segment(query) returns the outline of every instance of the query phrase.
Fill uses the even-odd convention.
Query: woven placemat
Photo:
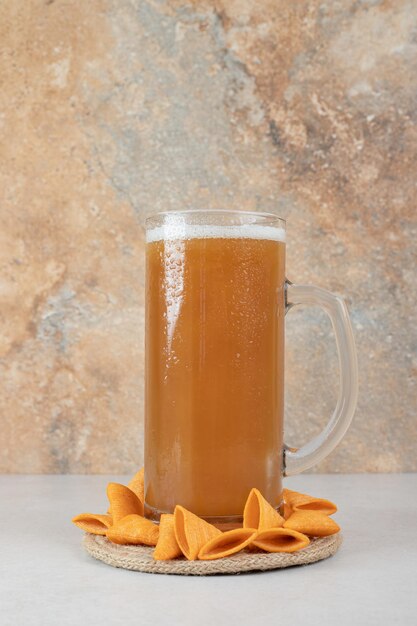
[[[308,547],[292,554],[243,551],[226,558],[210,561],[189,561],[184,558],[167,561],[157,561],[153,559],[152,554],[154,548],[143,546],[127,546],[111,543],[106,537],[87,533],[83,541],[84,548],[93,557],[105,563],[114,567],[149,573],[166,574],[193,575],[201,576],[216,574],[237,574],[243,572],[261,570],[270,570],[312,563],[328,558],[336,553],[342,542],[341,532],[331,536],[312,540]]]

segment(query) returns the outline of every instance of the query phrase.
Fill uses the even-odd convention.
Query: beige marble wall
[[[1,215],[0,334],[0,472],[130,472],[142,463],[143,393],[143,218],[149,212],[193,206],[272,210],[288,219],[288,275],[293,281],[314,283],[345,295],[350,306],[359,353],[360,397],[356,418],[343,443],[316,471],[417,471],[416,437],[416,201],[417,9],[414,0],[298,0],[226,0],[193,2],[177,0],[15,0],[0,3],[0,211]],[[287,329],[287,439],[295,446],[319,431],[334,406],[337,383],[337,363],[328,320],[314,309],[290,313]]]

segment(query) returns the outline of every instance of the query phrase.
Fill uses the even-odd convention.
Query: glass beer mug
[[[278,510],[282,503],[282,477],[302,472],[323,459],[341,440],[352,420],[357,398],[357,363],[352,331],[346,307],[341,298],[317,287],[290,284],[285,277],[285,221],[272,214],[254,212],[193,210],[155,214],[146,221],[145,438],[145,515],[157,521],[161,513],[172,512],[177,503],[213,523],[241,521],[245,500],[253,486]],[[337,404],[328,424],[318,436],[298,450],[283,443],[284,397],[284,320],[286,311],[297,304],[318,305],[329,315],[334,329],[340,367],[340,386]]]

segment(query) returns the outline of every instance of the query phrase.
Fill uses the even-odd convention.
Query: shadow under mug
[[[213,523],[241,522],[245,501],[251,488],[256,487],[277,510],[282,505],[282,477],[302,472],[320,461],[331,452],[344,435],[353,417],[357,399],[357,364],[354,340],[346,306],[340,297],[317,287],[291,284],[285,277],[285,221],[272,214],[233,211],[197,210],[155,214],[146,221],[145,432],[145,516],[157,521],[162,513],[172,513],[177,503]],[[284,400],[284,347],[285,313],[298,304],[319,306],[329,315],[334,330],[340,367],[340,384],[337,405],[328,423],[319,435],[298,450],[283,443]]]

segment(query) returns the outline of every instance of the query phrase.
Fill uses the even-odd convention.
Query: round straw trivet
[[[169,561],[155,561],[152,556],[154,548],[145,546],[129,546],[115,544],[109,541],[106,537],[87,533],[83,541],[84,548],[93,557],[105,563],[114,567],[149,573],[187,575],[238,574],[244,572],[260,570],[270,570],[313,563],[328,558],[336,553],[342,542],[341,532],[337,534],[322,538],[313,539],[307,547],[295,553],[272,553],[243,551],[229,557],[210,561],[188,561],[184,557]]]

